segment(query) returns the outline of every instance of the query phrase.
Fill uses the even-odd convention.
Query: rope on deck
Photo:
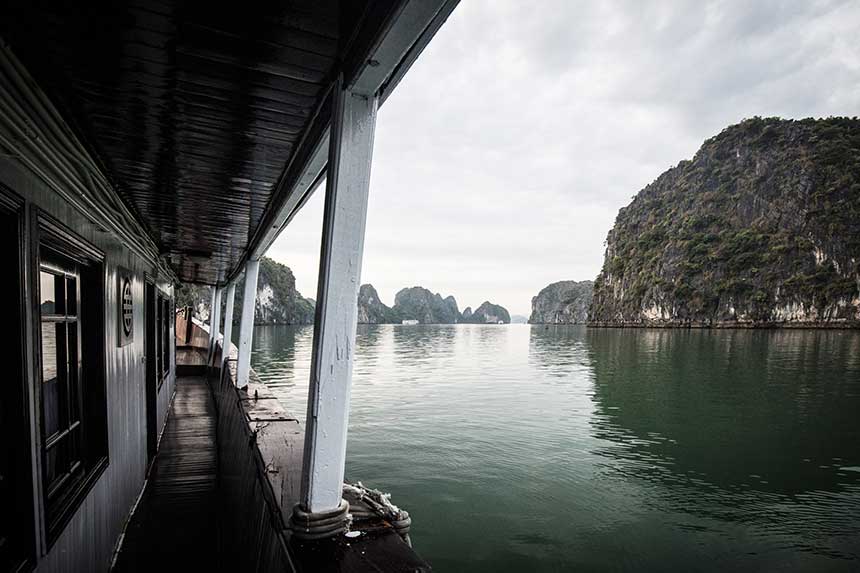
[[[354,520],[373,518],[380,518],[389,523],[411,548],[411,541],[409,534],[412,521],[408,512],[399,508],[390,501],[391,494],[386,493],[364,486],[360,481],[354,484],[344,483],[343,489],[345,498],[350,499],[350,514]]]

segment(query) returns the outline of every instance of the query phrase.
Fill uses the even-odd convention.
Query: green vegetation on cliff
[[[499,322],[510,323],[510,317],[507,310],[500,306],[486,301],[473,313],[469,307],[461,314],[458,309],[457,303],[453,296],[443,297],[438,293],[433,293],[427,289],[418,286],[402,289],[396,294],[394,307],[389,307],[382,303],[376,290],[371,284],[365,284],[360,287],[358,299],[358,323],[376,324],[391,323],[399,324],[404,320],[416,320],[422,324],[490,323],[495,324]]]
[[[290,268],[267,257],[262,257],[258,279],[255,319],[255,324],[312,324],[314,320],[315,304],[313,300],[303,297],[296,289],[295,278]]]
[[[679,163],[641,191],[629,206],[622,208],[608,237],[603,269],[595,282],[590,321],[599,324],[677,324],[700,325],[743,324],[850,324],[860,320],[860,120],[844,118],[789,120],[754,118],[728,128],[715,137],[707,140],[692,160]]]
[[[264,256],[260,261],[255,308],[255,324],[312,324],[314,320],[315,304],[313,300],[305,298],[296,290],[294,275],[289,267]],[[208,321],[211,301],[211,287],[199,285],[182,284],[177,290],[177,307],[192,306],[196,317]],[[241,305],[244,288],[244,276],[236,282],[234,324],[238,324],[240,319]],[[222,311],[227,302],[222,300]]]
[[[553,283],[542,289],[532,300],[532,312],[528,322],[534,324],[586,324],[588,317],[588,311],[592,301],[593,281],[574,281],[570,280]]]
[[[401,321],[394,310],[381,302],[380,298],[375,288],[370,284],[365,284],[360,286],[358,301],[358,309],[357,322],[360,324],[375,324],[398,323]]]
[[[500,323],[509,324],[511,320],[510,314],[504,307],[485,301],[473,312],[467,317],[465,314],[461,316],[460,322],[479,324],[496,324]]]
[[[451,295],[443,299],[439,293],[434,293],[420,286],[401,289],[396,295],[393,310],[399,320],[417,320],[423,324],[452,324],[458,322],[460,315],[456,301]]]

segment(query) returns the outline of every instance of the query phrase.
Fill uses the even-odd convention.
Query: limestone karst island
[[[547,286],[533,299],[531,323],[586,323],[595,326],[760,327],[860,327],[860,120],[853,118],[789,120],[753,118],[732,126],[706,141],[691,160],[683,160],[639,192],[631,204],[622,209],[607,237],[604,264],[595,281],[564,281]]]
[[[669,327],[860,327],[860,120],[847,118],[791,120],[754,118],[729,127],[705,142],[692,159],[682,161],[637,193],[632,203],[620,210],[613,228],[608,231],[603,268],[595,279],[577,281],[568,280],[550,284],[532,298],[530,324],[586,324],[590,326]],[[418,287],[403,288],[396,294],[393,307],[387,306],[371,284],[363,284],[358,294],[358,324],[398,324],[415,321],[421,324],[511,323],[507,309],[487,301],[460,311],[455,299]],[[292,272],[284,265],[264,257],[261,267],[255,317],[256,324],[313,324],[315,302],[298,294]],[[208,316],[209,293],[192,292],[187,300],[180,290],[180,303],[193,302],[200,316]]]

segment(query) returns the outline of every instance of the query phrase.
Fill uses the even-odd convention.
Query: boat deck
[[[113,570],[119,573],[186,569],[190,571],[236,571],[326,573],[426,572],[430,568],[415,554],[388,522],[367,517],[352,524],[358,537],[339,536],[315,541],[294,540],[285,529],[283,506],[291,510],[297,499],[300,480],[303,434],[297,420],[285,412],[258,381],[249,392],[234,389],[235,366],[230,364],[229,376],[208,379],[202,375],[177,375],[175,396],[161,442],[142,495],[128,523]],[[205,368],[193,363],[184,365],[199,372]]]
[[[217,466],[216,415],[214,403],[205,376],[179,376],[176,383],[176,393],[160,446],[142,496],[126,529],[125,536],[114,568],[116,572],[154,571],[193,559],[196,571],[218,571]]]

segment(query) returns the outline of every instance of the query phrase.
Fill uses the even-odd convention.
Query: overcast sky
[[[860,114],[860,1],[610,2],[463,0],[378,114],[362,281],[373,283],[385,304],[392,305],[396,291],[415,284],[456,298],[461,310],[488,300],[505,306],[513,314],[529,315],[531,297],[552,281],[593,279],[601,268],[605,238],[619,210],[643,187],[668,168],[693,155],[703,141],[726,126],[755,115],[797,118]],[[301,294],[315,299],[323,196],[318,191],[267,254],[293,268]]]

